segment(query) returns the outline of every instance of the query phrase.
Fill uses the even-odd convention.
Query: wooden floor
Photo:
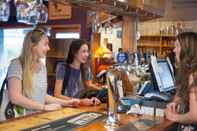
[[[77,114],[82,112],[89,111],[93,111],[106,113],[106,105],[100,105],[98,106],[89,107],[71,108],[66,108],[56,111],[52,112],[48,112],[40,113],[34,115],[28,116],[22,118],[11,120],[4,122],[0,123],[0,131],[17,131],[25,128],[29,128],[34,126],[42,124],[59,119]],[[108,130],[104,120],[102,122],[102,120],[88,125],[84,127],[78,128],[77,131],[106,131]],[[132,115],[120,114],[118,115],[120,122],[120,126],[122,126],[128,123],[128,122],[132,122],[137,121],[137,120],[146,118],[147,119],[153,119],[152,117],[148,116],[140,116]],[[152,128],[151,127],[151,131],[160,131],[165,127],[172,123],[165,120],[162,119],[164,118],[156,118],[158,121],[158,119],[164,122],[161,124]]]

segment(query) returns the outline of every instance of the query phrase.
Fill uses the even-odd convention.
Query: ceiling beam
[[[71,4],[79,6],[87,9],[96,11],[100,11],[114,15],[119,16],[128,16],[139,17],[139,18],[141,21],[148,20],[161,17],[164,15],[164,9],[160,7],[163,7],[157,5],[162,5],[163,1],[166,1],[164,0],[159,0],[161,2],[158,2],[158,0],[127,0],[129,2],[122,2],[115,0],[64,0],[66,1],[71,3]],[[55,1],[59,1],[61,0],[57,0]],[[156,7],[154,6],[152,5],[156,5]],[[160,8],[157,8],[158,7]]]

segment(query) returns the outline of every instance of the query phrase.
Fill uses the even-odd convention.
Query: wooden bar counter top
[[[102,104],[98,106],[87,107],[69,108],[62,108],[61,110],[50,112],[44,112],[35,114],[28,116],[23,117],[11,120],[5,121],[0,123],[0,131],[18,131],[23,129],[28,128],[42,124],[43,124],[56,120],[70,116],[75,115],[82,112],[90,111],[106,113],[106,105],[104,104]],[[105,125],[105,120],[100,120],[83,127],[77,128],[76,131],[108,131],[108,130]],[[120,127],[125,125],[129,122],[131,122],[131,123],[140,119],[144,119],[144,118],[152,120],[153,118],[154,117],[146,116],[140,116],[129,114],[130,115],[124,114],[120,114],[118,115],[120,122]],[[161,120],[161,123],[149,129],[152,131],[160,131],[165,130],[163,129],[171,124],[172,123],[166,120],[163,120],[163,118],[156,118]]]

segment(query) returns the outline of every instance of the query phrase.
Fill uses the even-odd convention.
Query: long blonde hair
[[[27,33],[27,34],[24,39],[23,44],[23,46],[21,54],[19,57],[20,63],[21,61],[22,69],[22,86],[22,90],[25,96],[31,96],[32,92],[32,81],[33,73],[32,69],[33,59],[32,47],[38,44],[39,42],[45,34],[44,31],[44,29],[40,28],[35,28],[35,29]]]

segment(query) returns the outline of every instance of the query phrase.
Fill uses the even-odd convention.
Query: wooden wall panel
[[[137,42],[136,37],[136,33],[137,23],[136,18],[135,18],[128,16],[124,16],[123,19],[123,32],[122,41],[122,45],[123,51],[135,52],[136,50],[136,46]]]
[[[100,45],[101,34],[100,33],[96,33],[96,32],[92,34],[92,39],[91,48],[92,62],[92,72],[94,77],[94,81],[96,77],[96,58],[95,60],[94,55],[96,51],[96,49],[98,49]]]

